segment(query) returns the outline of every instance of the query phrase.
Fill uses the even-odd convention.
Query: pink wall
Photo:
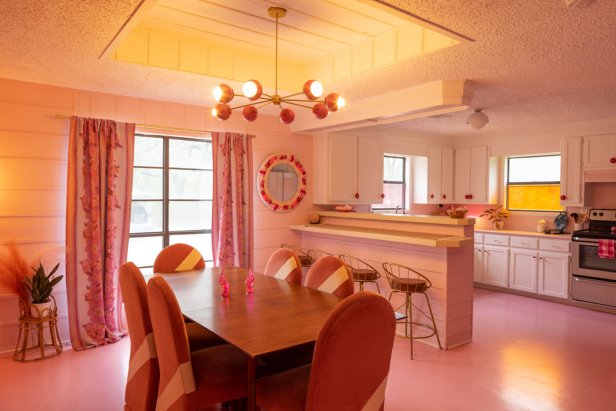
[[[276,152],[292,152],[299,158],[307,171],[308,195],[296,210],[285,213],[275,213],[266,209],[254,192],[255,240],[255,270],[261,269],[270,253],[282,242],[297,243],[297,236],[287,227],[291,224],[304,223],[312,208],[312,137],[292,134],[276,118],[263,116],[253,123],[245,123],[237,113],[226,123],[212,118],[207,107],[196,106],[150,100],[0,79],[0,196],[0,244],[13,239],[28,261],[52,255],[54,262],[63,259],[65,234],[66,181],[69,120],[55,118],[55,114],[105,118],[151,125],[208,131],[234,131],[255,134],[253,142],[253,161],[256,169],[267,155]],[[14,348],[17,337],[16,297],[0,290],[0,351]],[[65,291],[63,281],[54,294],[59,302],[61,337],[67,336]],[[168,135],[175,132],[160,130]]]

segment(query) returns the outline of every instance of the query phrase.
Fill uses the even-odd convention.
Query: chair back
[[[354,293],[354,285],[351,273],[346,265],[338,258],[334,256],[325,256],[316,261],[307,272],[305,282],[305,286],[342,297],[347,297]]]
[[[338,257],[350,268],[354,275],[354,280],[364,280],[375,281],[380,278],[380,274],[378,270],[373,266],[367,262],[359,258],[347,254],[343,254]]]
[[[157,273],[170,273],[194,270],[202,269],[205,268],[205,263],[199,251],[190,245],[181,243],[177,243],[164,248],[158,255],[155,260],[153,268],[153,271]]]
[[[417,271],[409,267],[395,263],[385,262],[382,265],[392,290],[411,293],[414,292],[424,292],[431,287],[431,282],[428,278]]]
[[[156,349],[148,307],[146,284],[143,276],[138,267],[132,261],[121,265],[119,272],[119,280],[128,324],[131,346],[127,381],[125,393],[126,410],[142,410],[151,411],[155,409],[158,387],[159,373]]]
[[[279,248],[271,255],[266,264],[264,272],[266,276],[270,276],[296,284],[301,284],[302,278],[302,270],[300,261],[298,257],[291,249],[285,248]]]
[[[308,388],[305,411],[359,410],[374,411],[383,409],[386,384],[390,366],[391,357],[395,335],[395,321],[393,309],[390,304],[384,297],[372,292],[360,292],[345,299],[331,312],[320,331],[316,342]]]
[[[191,363],[191,359],[187,334],[179,304],[170,286],[163,277],[155,276],[148,281],[147,292],[153,331],[157,347],[160,373],[156,411],[164,411],[170,409],[185,410],[196,409],[195,382]]]

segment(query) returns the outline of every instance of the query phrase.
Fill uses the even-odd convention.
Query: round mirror
[[[259,195],[264,204],[271,209],[278,212],[284,211],[288,211],[296,207],[306,194],[306,173],[300,161],[293,155],[280,153],[269,156],[265,159],[258,171],[257,186]]]

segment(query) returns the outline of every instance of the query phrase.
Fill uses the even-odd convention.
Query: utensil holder
[[[574,223],[574,230],[576,231],[583,230],[584,228],[584,223]]]

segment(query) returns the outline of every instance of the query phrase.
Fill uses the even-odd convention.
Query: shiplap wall
[[[58,274],[64,274],[66,183],[69,120],[55,118],[55,114],[103,118],[153,125],[210,131],[226,131],[247,132],[258,136],[253,141],[253,160],[255,172],[267,154],[278,152],[294,153],[306,167],[308,182],[308,195],[296,210],[286,213],[274,213],[261,204],[253,185],[255,228],[255,271],[261,270],[270,254],[281,242],[298,243],[297,236],[287,227],[291,224],[304,223],[312,207],[312,137],[293,135],[275,118],[263,116],[253,123],[246,123],[237,115],[225,123],[212,118],[207,107],[193,106],[161,101],[157,101],[0,79],[0,245],[13,240],[28,262],[41,260],[49,270],[57,262],[62,262]],[[17,339],[17,298],[5,290],[0,290],[0,352],[14,349]],[[63,281],[54,291],[59,307],[59,326],[62,339],[68,340],[68,329],[65,286]]]

